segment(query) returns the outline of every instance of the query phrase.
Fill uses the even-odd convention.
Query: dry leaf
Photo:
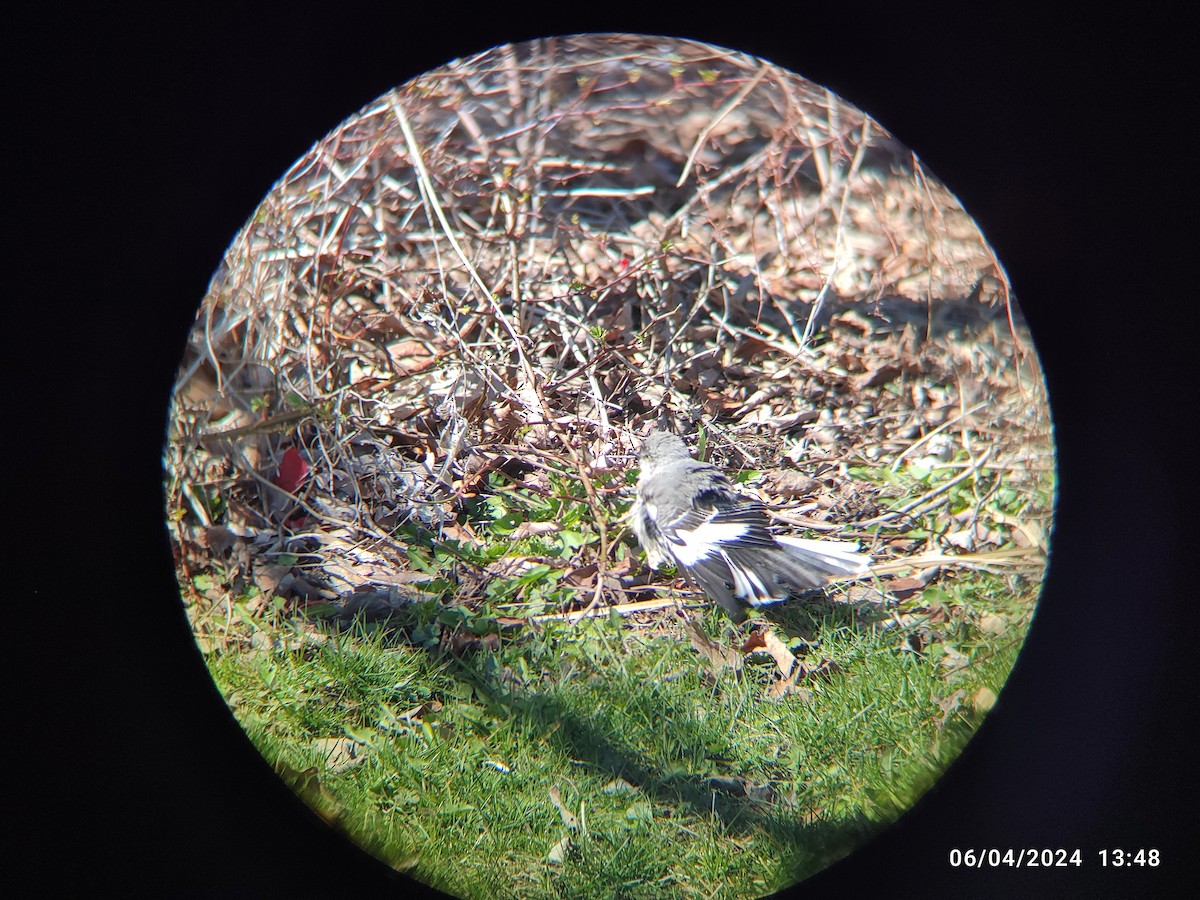
[[[622,778],[618,777],[611,781],[602,788],[603,793],[611,795],[618,794],[634,793],[638,791],[634,785]]]
[[[421,341],[403,340],[386,345],[386,350],[398,370],[405,375],[412,375],[424,372],[436,365],[436,360],[432,358],[430,351]]]
[[[630,574],[635,570],[636,566],[634,557],[630,556],[626,556],[607,569],[607,574],[619,577],[623,577]]]
[[[201,537],[201,544],[208,547],[216,556],[224,558],[228,552],[241,537],[231,529],[223,525],[218,525],[205,529]]]
[[[474,533],[468,524],[460,524],[452,520],[441,525],[442,533],[446,538],[456,541],[460,543],[475,546],[482,546],[485,542],[480,540]]]
[[[555,522],[523,522],[511,531],[509,538],[514,541],[539,535],[560,531],[562,526]]]
[[[771,655],[780,671],[785,678],[790,676],[798,664],[796,658],[771,628],[763,628],[754,632],[742,647],[743,653],[760,651]]]
[[[781,431],[789,431],[796,430],[801,425],[808,424],[819,420],[819,413],[816,409],[762,417],[761,422]]]
[[[297,448],[291,447],[284,454],[272,482],[286,492],[294,494],[310,472],[310,468]]]
[[[795,695],[800,702],[809,702],[812,697],[811,692],[799,686],[794,678],[782,678],[767,689],[766,694],[769,699],[779,700],[788,695]]]
[[[974,694],[971,699],[972,704],[974,711],[978,714],[984,714],[990,711],[994,705],[997,699],[996,693],[991,689],[987,687],[980,687]]]
[[[888,363],[879,366],[866,375],[856,380],[858,390],[880,386],[897,378],[903,371],[899,365]]]
[[[790,499],[815,493],[821,489],[821,482],[792,469],[775,469],[767,473],[766,480],[772,492],[778,496]]]
[[[356,591],[347,597],[340,603],[339,617],[345,619],[360,617],[367,620],[382,618],[389,616],[404,605],[403,599],[398,596],[393,596],[390,592],[374,590]]]
[[[973,529],[963,529],[945,534],[944,541],[952,546],[969,551],[974,549],[975,545],[975,535]]]
[[[831,321],[838,324],[849,326],[857,330],[864,336],[872,333],[874,326],[867,316],[855,309],[849,309],[832,317]],[[833,360],[834,364],[846,368],[852,365],[862,365],[857,357],[835,357]]]
[[[447,636],[443,635],[443,645],[452,655],[461,656],[484,649],[495,653],[499,648],[499,636],[495,633],[479,636],[467,632],[453,631]]]
[[[734,355],[748,362],[752,361],[756,358],[772,351],[772,345],[750,334],[738,341],[733,351]]]
[[[956,691],[948,697],[935,701],[935,703],[941,711],[941,715],[936,722],[936,727],[940,729],[946,724],[950,717],[959,707],[966,694],[965,690],[960,689]]]
[[[541,562],[538,558],[526,556],[505,556],[492,562],[486,567],[486,571],[495,578],[517,578]]]
[[[256,562],[253,567],[253,581],[265,595],[271,595],[275,593],[282,580],[291,570],[291,566],[273,565],[266,565]]]
[[[369,751],[367,745],[349,738],[322,738],[313,740],[311,746],[324,756],[326,770],[332,773],[340,772],[361,764]]]
[[[886,584],[888,592],[900,600],[905,600],[924,589],[925,583],[922,579],[914,577],[903,577],[889,580]]]
[[[396,718],[420,724],[421,721],[420,717],[426,713],[435,713],[439,711],[443,708],[442,702],[437,700],[431,700],[398,714]]]
[[[859,609],[860,614],[864,615],[868,612],[877,612],[895,607],[898,603],[898,598],[873,586],[860,584],[849,585],[846,591],[846,602]]]
[[[1003,633],[1008,630],[1009,622],[1005,616],[998,614],[989,612],[982,615],[979,620],[978,626],[980,630],[985,633],[998,635]]]
[[[576,587],[593,586],[595,582],[595,577],[599,569],[598,564],[594,563],[590,563],[571,570],[562,579],[565,583]]]
[[[798,669],[793,680],[798,680],[812,676],[827,678],[842,671],[841,667],[834,660],[827,658],[823,658],[816,666],[806,666],[802,663],[798,665]]]
[[[949,617],[949,612],[945,606],[938,603],[930,605],[928,609],[921,608],[916,611],[921,612],[926,612],[926,622],[933,624],[941,623],[947,621]]]
[[[564,862],[566,853],[569,849],[572,842],[569,834],[552,847],[547,856],[547,861],[552,864],[561,864]]]
[[[969,665],[969,657],[948,645],[943,645],[943,654],[938,661],[939,666],[950,671],[956,671],[964,668]]]
[[[549,789],[549,793],[550,799],[557,809],[564,824],[568,828],[574,830],[578,828],[579,823],[577,817],[561,802],[561,793],[559,788],[556,784]]]

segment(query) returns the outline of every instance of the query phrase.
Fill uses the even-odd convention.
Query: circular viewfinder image
[[[453,898],[762,897],[796,884],[852,852],[911,807],[956,757],[997,702],[1033,619],[1049,553],[1056,487],[1052,429],[1039,360],[1002,264],[951,190],[876,121],[833,92],[764,60],[717,46],[663,37],[589,34],[500,46],[418,76],[350,116],[284,173],[227,248],[182,353],[164,451],[166,509],[183,603],[204,661],[238,723],[285,783],[327,822],[385,864]]]

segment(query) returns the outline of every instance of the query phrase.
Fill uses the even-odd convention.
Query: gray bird
[[[631,512],[633,528],[653,569],[671,561],[737,622],[744,621],[746,608],[783,601],[795,593],[822,587],[832,578],[863,575],[870,559],[857,551],[856,544],[838,541],[812,540],[772,534],[764,505],[736,490],[728,478],[715,466],[692,459],[684,442],[674,434],[658,430],[647,437],[639,453],[640,469],[635,503]]]

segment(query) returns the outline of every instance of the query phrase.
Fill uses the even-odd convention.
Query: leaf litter
[[[888,488],[846,478],[846,460],[869,467],[941,434],[996,450],[976,479],[1003,471],[1018,491],[1049,465],[1048,430],[1034,356],[1002,271],[954,197],[915,162],[895,157],[890,135],[857,112],[762,62],[729,54],[716,81],[660,78],[655,45],[630,38],[627,55],[538,62],[545,78],[587,73],[609,87],[572,100],[591,110],[543,133],[538,157],[511,135],[521,113],[496,104],[506,62],[483,55],[457,75],[468,104],[439,105],[448,82],[418,80],[365,108],[290,170],[232,245],[204,300],[202,319],[179,372],[166,459],[170,505],[183,511],[172,532],[189,569],[204,570],[230,547],[220,531],[211,546],[202,533],[214,526],[243,537],[253,556],[295,556],[293,580],[273,570],[260,589],[305,603],[391,586],[413,600],[409,532],[461,543],[473,527],[465,497],[492,489],[471,473],[523,461],[546,471],[587,482],[592,538],[551,565],[612,567],[607,528],[626,499],[602,480],[630,463],[637,432],[658,404],[706,410],[717,450],[728,462],[767,470],[757,487],[769,502],[806,507],[805,525],[852,535],[889,507]],[[1043,547],[1050,509],[1026,503],[1024,511],[960,509],[940,545],[948,550],[1012,545]],[[717,123],[701,112],[711,91],[754,83]],[[573,586],[618,605],[631,585],[629,574]],[[544,538],[563,527],[553,518],[526,518],[509,538]],[[451,558],[442,568],[449,583],[470,578],[471,561]],[[656,119],[654,102],[667,97],[682,115]],[[437,144],[436,135],[472,123],[455,144]],[[715,151],[720,143],[739,148],[732,166]],[[787,183],[794,209],[779,206],[779,183]],[[623,77],[633,58],[643,73],[634,84]],[[828,143],[813,146],[811,127],[823,128]],[[691,163],[682,184],[674,167],[686,158]],[[612,202],[640,183],[632,201]],[[511,248],[525,268],[513,273]]]

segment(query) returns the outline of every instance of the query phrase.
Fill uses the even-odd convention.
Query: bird
[[[693,459],[683,439],[669,431],[657,430],[646,437],[639,453],[640,470],[631,515],[633,529],[652,569],[671,562],[737,623],[745,621],[748,608],[778,603],[798,593],[823,587],[833,578],[864,576],[871,560],[851,542],[805,539],[771,532],[765,505],[736,489],[728,477],[714,465]]]

